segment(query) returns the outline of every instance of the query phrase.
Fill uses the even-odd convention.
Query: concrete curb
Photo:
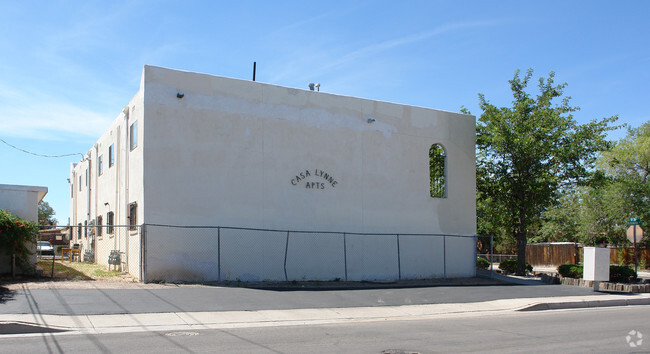
[[[567,301],[553,302],[539,303],[518,309],[518,311],[531,311],[552,310],[561,309],[584,308],[609,307],[622,306],[645,305],[650,305],[650,297],[641,297],[643,298],[625,299],[588,300],[582,301]]]

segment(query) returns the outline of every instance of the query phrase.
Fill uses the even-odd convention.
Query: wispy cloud
[[[310,63],[309,72],[308,77],[331,76],[327,74],[342,67],[353,65],[361,65],[369,58],[376,57],[383,53],[405,46],[421,42],[453,32],[496,25],[501,22],[495,21],[476,21],[474,22],[462,22],[442,25],[433,29],[383,41],[377,43],[373,43],[351,51],[345,52],[342,47],[334,48],[320,49],[316,43],[311,44],[309,48],[301,47],[295,50],[295,54],[291,56],[298,59],[287,61],[284,70],[279,70],[273,78],[272,76],[273,81],[282,81],[288,77],[306,77],[304,72],[306,63]],[[325,62],[319,61],[318,58],[336,58]]]
[[[47,140],[54,140],[61,139],[60,134],[83,137],[98,137],[110,124],[115,117],[84,108],[76,104],[66,102],[38,93],[22,93],[12,92],[4,88],[0,88],[0,126],[2,126],[2,135]]]

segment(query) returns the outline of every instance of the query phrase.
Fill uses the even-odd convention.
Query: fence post
[[[443,278],[445,279],[447,278],[446,265],[446,235],[443,235]]]
[[[347,252],[346,237],[346,233],[343,233],[344,253],[344,263],[345,279],[346,283],[348,281],[348,277],[347,258]]]
[[[221,282],[221,244],[220,227],[217,227],[218,233],[218,255],[217,253],[218,261],[218,282]]]
[[[146,283],[146,225],[142,223],[140,231],[140,245],[141,249],[140,256],[140,263],[141,279],[143,283]],[[98,261],[96,255],[96,261]],[[109,264],[109,268],[110,270],[110,266]]]
[[[286,241],[285,248],[284,267],[285,281],[289,282],[288,281],[287,268],[287,257],[288,251],[289,237],[290,231],[287,231]]]
[[[398,265],[398,280],[401,281],[401,265],[400,246],[400,236],[401,235],[397,234],[397,247]]]

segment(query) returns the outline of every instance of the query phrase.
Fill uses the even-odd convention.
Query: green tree
[[[616,225],[621,233],[627,228],[626,222],[629,217],[639,217],[643,220],[650,221],[650,122],[646,122],[637,128],[628,128],[627,136],[621,139],[610,151],[604,152],[598,161],[598,165],[608,177],[613,180],[611,191],[610,205],[615,205],[618,212],[616,219]]]
[[[512,107],[497,107],[489,103],[483,94],[479,94],[479,104],[482,111],[477,127],[477,198],[489,201],[487,215],[492,216],[491,227],[511,235],[515,239],[518,258],[517,274],[525,274],[525,253],[528,237],[539,229],[542,212],[557,203],[559,191],[566,190],[586,181],[589,177],[598,152],[608,149],[610,144],[605,140],[606,132],[611,129],[610,124],[618,118],[611,117],[581,125],[576,123],[571,113],[579,108],[569,106],[570,97],[562,97],[566,84],[553,85],[555,75],[552,71],[547,79],[539,78],[539,94],[535,97],[525,91],[533,72],[530,68],[522,79],[518,69],[509,84],[514,98]],[[557,105],[554,100],[562,98]]]
[[[35,243],[39,234],[37,225],[35,223],[21,219],[10,213],[6,210],[0,209],[0,252],[9,255],[15,255],[17,265],[27,272],[30,268],[28,255],[32,254],[29,247]]]
[[[55,213],[54,209],[50,206],[48,202],[42,200],[38,205],[38,220],[40,225],[53,225],[57,223],[57,221],[54,217]]]

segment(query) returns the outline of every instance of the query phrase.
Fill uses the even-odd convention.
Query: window
[[[107,214],[107,224],[106,222],[107,228],[107,233],[109,234],[113,234],[114,217],[114,213],[111,211],[110,210]]]
[[[129,131],[130,139],[130,150],[132,150],[136,148],[137,146],[137,121],[135,121],[130,127]]]
[[[109,168],[113,166],[114,164],[114,144],[111,144],[109,147],[108,154],[109,164]]]
[[[82,236],[82,224],[80,223],[79,222],[78,227],[77,239],[80,239]]]
[[[130,230],[135,230],[137,229],[136,224],[137,226],[137,203],[133,203],[129,204],[129,220]]]
[[[431,146],[429,153],[430,190],[430,196],[436,198],[444,198],[447,196],[446,185],[446,155],[443,147],[438,144],[435,144]]]
[[[83,190],[82,189],[82,177],[80,174],[79,179],[79,191]]]
[[[85,177],[87,178],[85,178],[86,186],[88,186],[88,180],[89,178],[88,169],[86,169],[85,173]]]
[[[72,181],[71,186],[71,198],[74,198],[74,184]]]
[[[97,236],[102,236],[103,233],[102,224],[103,221],[102,216],[98,216],[97,219],[96,224],[97,222]]]
[[[100,155],[98,159],[98,174],[100,177],[103,173],[103,155]]]
[[[84,237],[87,238],[88,236],[88,232],[87,221],[84,221]]]

